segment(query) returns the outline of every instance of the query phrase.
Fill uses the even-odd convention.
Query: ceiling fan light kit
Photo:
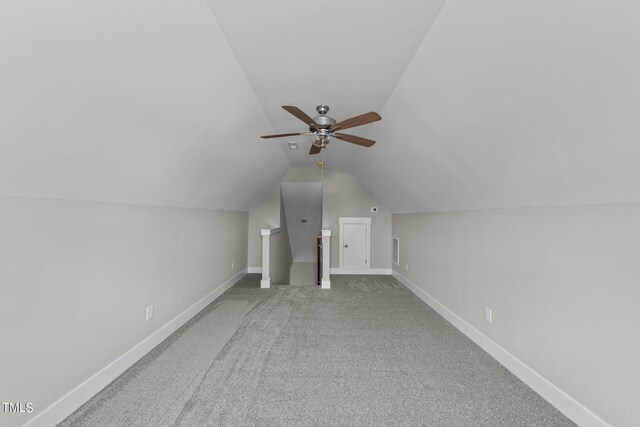
[[[297,107],[293,106],[282,106],[283,109],[305,123],[310,127],[308,132],[267,135],[261,137],[267,139],[292,136],[307,135],[313,135],[315,139],[308,154],[313,155],[320,153],[322,149],[326,149],[332,138],[334,138],[365,147],[370,147],[375,144],[374,140],[369,139],[353,135],[336,132],[337,131],[359,126],[381,120],[381,116],[375,112],[370,112],[338,122],[333,118],[327,115],[330,106],[322,104],[316,107],[319,116],[312,118]],[[289,143],[291,149],[292,143]]]

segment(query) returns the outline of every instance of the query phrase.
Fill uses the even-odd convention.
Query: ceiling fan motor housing
[[[317,117],[315,117],[314,120],[320,127],[321,129],[325,129],[331,126],[332,125],[336,124],[336,120],[331,117],[323,115]]]

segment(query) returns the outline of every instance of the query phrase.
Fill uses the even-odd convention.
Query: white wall
[[[466,212],[393,215],[393,235],[400,237],[400,265],[394,269],[480,331],[600,417],[614,425],[640,425],[640,309],[640,205],[610,205],[606,206],[491,210]],[[488,324],[483,318],[485,305],[493,309],[493,324]]]
[[[168,208],[24,198],[0,197],[0,334],[2,338],[0,395],[3,401],[34,403],[35,415],[157,330],[163,325],[246,267],[247,241],[247,213],[196,209]],[[0,425],[23,424],[30,416],[0,413]],[[155,317],[149,322],[145,322],[145,307],[151,304],[155,305]]]

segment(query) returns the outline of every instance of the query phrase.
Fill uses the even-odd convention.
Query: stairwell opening
[[[314,182],[284,182],[280,184],[287,229],[291,246],[292,264],[289,279],[291,285],[298,285],[303,286],[317,284],[317,236],[321,234],[322,220],[322,210],[323,188],[322,183]]]

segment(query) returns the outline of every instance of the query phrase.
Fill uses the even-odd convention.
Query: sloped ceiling
[[[209,0],[212,9],[235,54],[276,133],[303,132],[308,130],[304,124],[280,108],[284,105],[296,105],[312,117],[318,115],[314,108],[319,104],[330,105],[329,115],[339,121],[363,113],[382,109],[413,55],[430,28],[445,0],[405,0],[401,2],[361,0],[325,0],[321,1],[297,0],[247,0],[241,1]],[[306,136],[281,140],[265,140],[264,144],[286,146],[287,141],[299,141],[300,149],[296,151],[286,150],[294,166],[313,165],[321,157],[307,155],[314,138]],[[348,167],[361,149],[340,141],[334,141],[323,154],[325,161],[335,167]],[[353,134],[365,136],[377,128],[375,124],[353,130]]]
[[[493,0],[489,1],[448,0],[381,113],[384,121],[374,132],[379,143],[371,150],[363,150],[356,162],[354,173],[395,212],[442,211],[490,208],[640,202],[640,2],[592,0],[532,1]]]
[[[205,0],[171,1],[135,0],[84,1],[77,0],[45,1],[2,0],[0,9],[0,194],[143,204],[247,210],[253,202],[289,169],[291,162],[280,147],[268,147],[257,137],[263,132],[273,130],[216,22]]]
[[[336,120],[373,110],[382,113],[383,121],[351,131],[379,141],[372,149],[363,149],[335,140],[323,156],[329,167],[349,167],[394,212],[433,211],[640,201],[640,153],[638,117],[640,106],[640,2],[633,0],[488,1],[450,0],[365,1],[249,0],[115,0],[106,2],[71,0],[2,0],[0,12],[0,194],[148,204],[246,210],[293,165],[305,166],[319,159],[307,156],[310,140],[301,137],[299,151],[284,150],[287,140],[260,140],[259,134],[303,130],[305,126],[279,107],[294,104],[311,114],[318,103],[328,103]]]

